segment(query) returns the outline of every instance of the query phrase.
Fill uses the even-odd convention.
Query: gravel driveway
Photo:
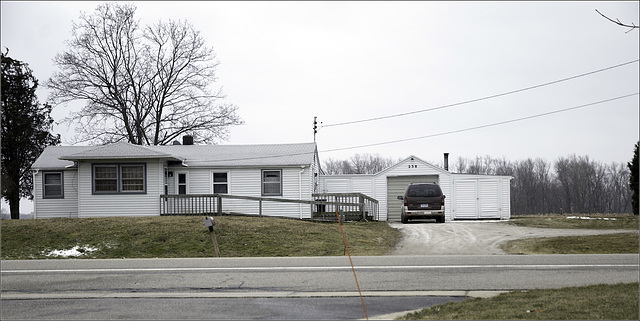
[[[391,255],[434,255],[475,254],[480,255],[491,254],[507,254],[498,247],[500,243],[511,240],[529,238],[607,234],[622,233],[629,232],[629,230],[606,230],[534,228],[514,226],[505,221],[455,221],[442,224],[417,222],[405,224],[393,222],[390,226],[398,229],[404,233],[404,238]]]

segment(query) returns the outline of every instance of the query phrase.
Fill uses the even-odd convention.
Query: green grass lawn
[[[37,259],[56,258],[47,254],[54,250],[70,249],[78,245],[86,252],[76,258],[147,258],[210,257],[214,256],[213,242],[202,216],[156,216],[152,217],[62,218],[34,220],[2,220],[1,225],[1,259]],[[214,229],[221,257],[329,256],[339,256],[345,253],[344,241],[338,224],[269,217],[216,216]],[[350,253],[354,255],[384,255],[391,252],[401,237],[401,233],[384,222],[360,222],[342,224],[347,237]]]
[[[403,320],[639,320],[639,283],[607,285],[597,285],[581,287],[570,287],[559,289],[541,289],[504,293],[492,298],[476,298],[463,301],[434,306],[417,312],[408,314],[398,319]]]
[[[608,234],[587,236],[571,236],[523,239],[513,240],[500,245],[501,249],[510,254],[608,254],[613,253],[628,254],[639,253],[640,246],[639,242],[640,238],[638,233],[639,225],[638,216],[630,215],[617,215],[613,214],[603,215],[584,215],[537,215],[515,216],[510,220],[509,224],[526,227],[577,229],[610,229],[629,230],[629,233]]]
[[[0,220],[1,252],[2,259],[34,259],[55,258],[47,255],[54,250],[70,249],[78,245],[85,252],[77,258],[143,258],[166,257],[214,257],[213,244],[203,216],[154,216],[150,217],[65,218],[31,220]],[[338,223],[319,222],[270,217],[230,216],[215,217],[215,231],[221,256],[226,257],[323,256],[345,255],[344,243]],[[563,228],[628,229],[631,233],[581,237],[568,237],[516,240],[502,245],[506,252],[516,254],[578,253],[638,253],[638,215],[592,215],[593,220],[573,219],[558,215],[528,215],[513,217],[509,224],[532,227]],[[401,232],[384,222],[343,223],[351,255],[385,255],[390,253],[402,237]]]
[[[565,215],[551,214],[545,215],[515,215],[511,217],[509,224],[526,227],[553,228],[595,229],[626,229],[639,230],[639,220],[637,215],[623,214],[569,214]]]

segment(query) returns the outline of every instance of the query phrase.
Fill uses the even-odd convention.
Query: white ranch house
[[[497,176],[454,174],[412,156],[376,174],[364,175],[324,175],[321,169],[316,143],[248,145],[192,145],[142,146],[121,142],[102,146],[48,146],[32,166],[34,181],[34,218],[122,216],[147,216],[177,214],[208,214],[220,210],[225,213],[233,213],[309,219],[321,212],[332,212],[336,208],[329,204],[312,204],[312,200],[368,204],[355,209],[368,219],[383,221],[399,221],[401,201],[396,199],[410,182],[437,182],[445,194],[445,216],[448,221],[456,219],[510,219],[510,176]],[[341,206],[340,211],[354,211],[354,206]],[[226,196],[224,201],[214,199],[214,195]]]
[[[260,145],[188,145],[142,146],[122,142],[110,145],[97,146],[48,146],[32,166],[34,178],[34,218],[69,217],[132,216],[160,215],[163,205],[161,195],[225,194],[290,199],[309,199],[317,185],[320,167],[315,143]],[[311,206],[294,203],[264,202],[261,209],[264,215],[282,216],[296,218],[311,218]],[[259,202],[230,199],[223,202],[223,212],[258,213]]]

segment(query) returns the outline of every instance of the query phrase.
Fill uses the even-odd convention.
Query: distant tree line
[[[473,174],[502,175],[512,176],[511,187],[511,214],[576,213],[632,213],[632,191],[629,185],[630,179],[630,171],[625,163],[616,163],[606,164],[596,161],[590,160],[588,156],[580,156],[573,155],[566,157],[560,157],[554,164],[540,158],[512,162],[504,159],[495,159],[488,156],[471,159],[459,158],[455,167],[455,172]]]
[[[336,160],[330,158],[324,161],[323,168],[324,172],[329,175],[354,174],[373,174],[393,165],[400,161],[400,159],[396,160],[383,157],[378,154],[370,154],[367,153],[363,154],[356,154],[347,160]]]
[[[540,158],[511,161],[484,156],[473,159],[459,157],[450,168],[452,172],[456,173],[512,176],[511,185],[511,211],[513,215],[524,214],[569,213],[633,213],[632,198],[633,192],[629,184],[633,182],[630,169],[632,163],[617,163],[605,164],[592,160],[587,156],[572,156],[562,157],[552,163]],[[327,159],[324,163],[323,169],[327,175],[343,174],[374,174],[401,161],[370,154],[357,154],[347,160]]]

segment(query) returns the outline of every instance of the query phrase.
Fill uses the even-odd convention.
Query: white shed
[[[428,163],[415,156],[410,156],[404,160],[375,174],[337,175],[325,175],[320,177],[320,191],[328,193],[362,193],[379,201],[379,221],[400,221],[400,214],[402,203],[397,197],[403,195],[405,189],[411,182],[427,182],[439,184],[446,197],[445,202],[445,217],[446,221],[465,219],[499,219],[506,220],[510,218],[510,181],[513,177],[507,176],[456,174]]]

